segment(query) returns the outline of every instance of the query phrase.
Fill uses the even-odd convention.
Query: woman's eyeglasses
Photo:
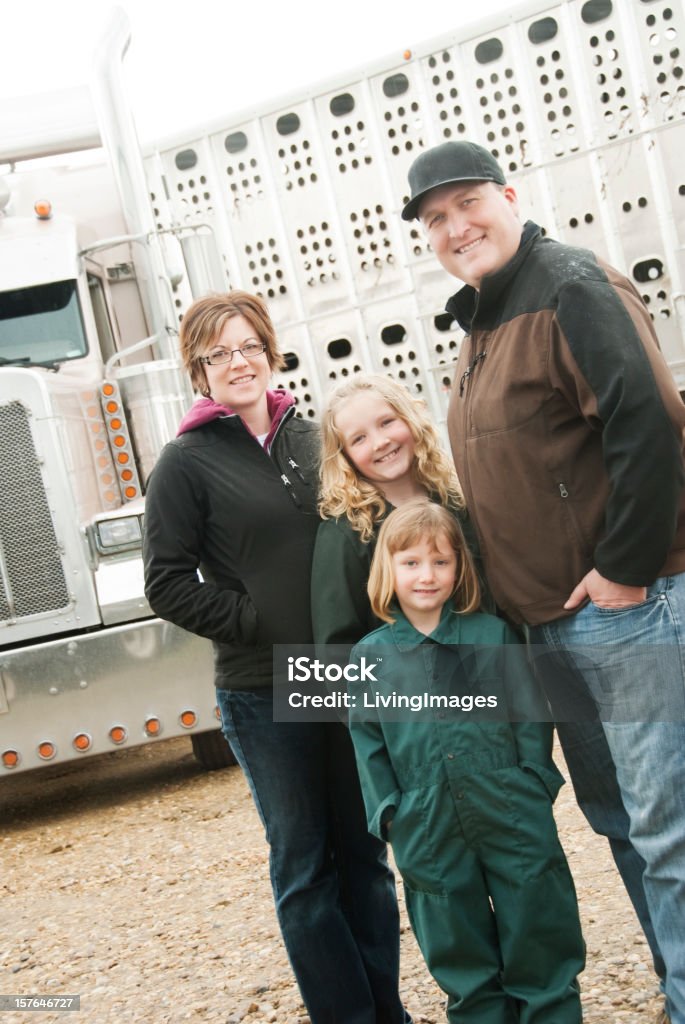
[[[199,362],[206,365],[219,365],[231,362],[235,353],[238,352],[246,359],[253,359],[265,352],[266,348],[266,344],[255,340],[247,341],[242,347],[233,350],[217,349],[208,355],[199,358]]]

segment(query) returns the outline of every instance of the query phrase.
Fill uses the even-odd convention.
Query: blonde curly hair
[[[361,477],[344,450],[342,439],[335,423],[336,416],[347,400],[361,393],[372,392],[387,402],[395,412],[408,426],[415,444],[414,480],[430,494],[437,496],[442,504],[462,509],[464,502],[452,462],[442,449],[437,433],[422,401],[413,397],[405,386],[388,377],[377,375],[365,375],[352,378],[336,388],[331,394],[321,420],[322,452],[319,512],[323,519],[347,517],[353,529],[359,532],[362,542],[369,543],[376,526],[386,513],[387,503],[381,491],[372,483]]]

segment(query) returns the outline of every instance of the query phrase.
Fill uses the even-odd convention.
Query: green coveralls
[[[584,968],[585,954],[574,887],[556,829],[551,805],[563,781],[551,757],[552,726],[539,721],[549,716],[527,667],[524,650],[506,623],[487,614],[459,615],[446,605],[438,628],[427,639],[398,612],[396,622],[372,632],[355,647],[351,660],[359,664],[363,655],[377,680],[351,684],[350,724],[371,832],[390,841],[403,879],[410,922],[432,975],[448,996],[447,1015],[450,1024],[577,1024],[583,1019],[576,976]],[[368,708],[378,697],[423,694],[441,696],[466,694],[497,697],[498,710]]]

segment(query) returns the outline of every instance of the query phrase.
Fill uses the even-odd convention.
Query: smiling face
[[[415,452],[415,443],[409,426],[386,400],[373,391],[361,391],[349,398],[335,415],[335,426],[342,440],[343,451],[358,473],[378,488],[384,496],[393,503],[394,494],[412,483]]]
[[[404,614],[415,627],[423,632],[432,632],[439,624],[442,607],[450,600],[454,590],[457,566],[456,556],[446,535],[439,535],[434,542],[424,536],[404,550],[395,552],[392,556],[395,595]]]
[[[515,190],[510,186],[500,187],[491,182],[477,181],[440,186],[431,190],[419,206],[419,217],[431,246],[442,265],[449,273],[479,290],[482,277],[500,269],[514,256],[520,243],[522,226],[518,218],[518,204]]]
[[[247,420],[262,419],[266,414],[266,391],[272,372],[265,352],[249,360],[235,350],[243,347],[249,341],[262,341],[248,320],[242,314],[229,318],[204,354],[211,357],[213,353],[221,351],[233,351],[231,362],[204,366],[208,386],[212,397],[217,403],[227,406]]]

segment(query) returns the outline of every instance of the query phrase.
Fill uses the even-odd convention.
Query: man
[[[592,827],[607,838],[664,982],[670,1021],[685,1024],[685,646],[685,505],[683,447],[685,409],[660,351],[649,315],[631,281],[590,252],[547,239],[533,222],[520,222],[516,193],[490,152],[471,142],[448,142],[421,153],[409,170],[411,196],[402,213],[403,220],[419,219],[442,266],[465,285],[446,304],[466,334],[457,363],[448,421],[453,457],[479,539],[489,586],[503,613],[526,628],[555,717],[577,798]]]

